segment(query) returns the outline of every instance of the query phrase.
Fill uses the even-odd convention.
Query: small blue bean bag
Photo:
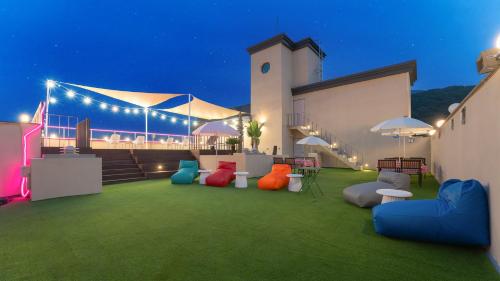
[[[441,184],[436,200],[421,200],[397,201],[379,205],[372,210],[373,220],[375,231],[379,234],[396,238],[443,243],[452,244],[486,246],[490,244],[488,199],[486,192],[482,185],[476,180],[461,181],[456,179],[451,179]]]
[[[180,160],[179,167],[179,169],[175,174],[171,176],[171,182],[174,184],[191,184],[198,175],[198,162],[195,160]]]

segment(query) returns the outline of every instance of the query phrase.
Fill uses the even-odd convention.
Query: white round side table
[[[397,201],[405,200],[413,196],[414,195],[410,192],[402,190],[390,189],[379,189],[375,192],[381,195],[383,195],[382,202],[381,201],[382,204],[390,202]]]
[[[297,192],[301,191],[302,187],[302,181],[303,175],[301,174],[289,174],[285,175],[289,178],[290,178],[288,186],[288,190],[292,192]]]
[[[234,175],[236,175],[235,186],[237,188],[247,188],[248,184],[247,181],[247,177],[249,173],[247,172],[242,171],[240,172],[234,172]]]
[[[209,170],[198,170],[199,174],[199,184],[204,185],[206,184],[206,179],[210,174],[213,171]]]

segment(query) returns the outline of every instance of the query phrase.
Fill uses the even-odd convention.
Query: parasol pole
[[[400,157],[401,155],[401,130],[399,127],[398,132],[398,155],[400,159],[402,157]]]
[[[406,151],[405,146],[406,148],[406,136],[404,136],[403,143],[403,158],[406,158]]]
[[[188,146],[190,149],[191,145],[191,94],[188,94]]]

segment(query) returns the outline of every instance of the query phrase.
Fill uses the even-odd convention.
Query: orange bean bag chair
[[[292,173],[290,165],[286,164],[274,164],[270,173],[258,180],[258,188],[264,190],[276,190],[281,189],[288,186],[289,178],[285,176]]]

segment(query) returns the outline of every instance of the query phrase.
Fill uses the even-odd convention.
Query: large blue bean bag
[[[171,176],[171,182],[174,184],[191,184],[198,175],[198,162],[195,160],[180,160],[179,167],[179,169],[175,174]]]
[[[482,185],[476,180],[463,181],[452,179],[443,183],[435,200],[422,200],[396,201],[380,205],[374,208],[372,212],[375,229],[378,234],[396,238],[452,244],[486,246],[490,244],[489,225],[489,212],[487,195]]]

